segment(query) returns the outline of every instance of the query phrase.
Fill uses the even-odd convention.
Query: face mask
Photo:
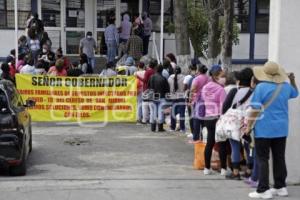
[[[220,77],[222,78],[219,78],[217,82],[221,85],[224,86],[226,82],[226,78],[224,77]]]
[[[92,36],[87,36],[87,39],[92,39]]]
[[[47,49],[43,49],[43,53],[47,53],[48,52]]]

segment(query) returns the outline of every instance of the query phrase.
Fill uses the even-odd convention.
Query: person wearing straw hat
[[[295,77],[293,73],[287,74],[281,66],[275,62],[269,61],[262,67],[254,67],[253,71],[256,82],[259,82],[254,91],[250,104],[252,109],[249,115],[248,126],[244,128],[243,132],[248,136],[253,128],[256,152],[256,156],[259,166],[259,183],[256,191],[248,194],[250,198],[256,198],[269,199],[274,197],[272,196],[288,196],[286,185],[287,170],[285,160],[285,156],[286,142],[288,134],[288,126],[289,122],[288,113],[288,100],[297,97],[299,94],[295,81]],[[273,159],[273,166],[274,188],[270,189],[269,184],[269,160],[270,150],[272,151]],[[290,83],[286,82],[289,78]]]

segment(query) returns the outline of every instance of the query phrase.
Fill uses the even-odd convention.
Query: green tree
[[[190,45],[189,38],[188,25],[187,23],[188,19],[187,12],[188,14],[187,0],[174,0],[174,8],[175,8],[174,12],[175,16],[174,15],[175,29],[176,50],[177,55],[177,59],[178,65],[184,68],[185,69],[187,69],[190,62]]]
[[[188,0],[188,25],[191,42],[193,47],[195,51],[195,56],[204,58],[207,62],[208,65],[210,65],[218,63],[220,59],[219,57],[222,49],[222,55],[226,56],[226,61],[229,61],[231,64],[232,47],[232,43],[238,44],[239,29],[233,17],[233,7],[229,9],[224,7],[226,1],[232,4],[233,0],[225,0],[221,1],[217,0]],[[227,58],[229,54],[230,59]],[[230,27],[232,22],[232,28]],[[230,12],[230,15],[227,13]]]
[[[224,0],[224,23],[221,41],[222,41],[222,51],[221,60],[224,68],[228,69],[231,65],[232,61],[232,49],[234,33],[234,0]]]

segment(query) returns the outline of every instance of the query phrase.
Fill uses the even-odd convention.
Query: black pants
[[[213,148],[215,144],[215,134],[216,124],[218,120],[219,119],[213,119],[209,120],[205,120],[204,122],[204,125],[207,129],[208,132],[207,137],[207,143],[205,149],[205,167],[208,169],[210,169],[211,163],[211,159]],[[226,142],[219,142],[219,153],[221,165],[222,170],[227,168],[227,155]]]
[[[199,119],[196,117],[194,118],[193,119],[193,140],[195,141],[199,140],[203,140],[203,136],[202,132],[204,125],[204,121]]]
[[[286,182],[287,172],[285,158],[286,141],[286,137],[281,138],[268,139],[264,138],[255,138],[256,157],[258,161],[259,173],[259,184],[257,190],[258,193],[262,193],[269,190],[269,164],[270,148],[272,152],[273,162],[273,176],[275,184],[273,188],[278,189],[286,187]]]
[[[148,54],[149,42],[151,35],[147,36],[144,36],[143,41],[143,55],[147,55]]]
[[[192,111],[192,107],[191,106],[187,106],[189,118],[189,122],[191,133],[193,133],[193,128],[194,130],[193,123],[193,117],[192,113],[193,115]]]

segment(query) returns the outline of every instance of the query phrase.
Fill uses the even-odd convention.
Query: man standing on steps
[[[80,40],[79,50],[79,54],[81,54],[83,53],[87,55],[88,59],[88,64],[90,64],[94,71],[95,65],[95,53],[97,50],[97,44],[95,40],[92,35],[92,32],[87,32],[86,37]]]
[[[147,12],[144,12],[142,16],[144,28],[143,46],[143,55],[147,55],[148,53],[149,41],[151,36],[153,25],[152,21],[149,17]]]

